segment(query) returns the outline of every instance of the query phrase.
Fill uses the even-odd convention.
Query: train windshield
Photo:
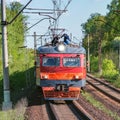
[[[79,67],[80,65],[80,58],[76,57],[74,58],[63,58],[63,65],[67,67]]]
[[[42,65],[45,66],[60,66],[60,58],[56,57],[51,57],[53,58],[49,57],[44,57],[43,60]]]

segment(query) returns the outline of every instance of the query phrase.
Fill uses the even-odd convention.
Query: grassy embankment
[[[1,71],[0,78],[0,120],[24,120],[24,117],[25,109],[29,102],[27,98],[28,98],[29,94],[33,88],[34,86],[35,81],[34,74],[34,63],[33,52],[32,55],[30,50],[28,54],[27,60],[24,59],[27,57],[22,57],[18,60],[15,61],[9,65],[9,74],[10,84],[11,100],[13,104],[13,109],[9,111],[2,111],[1,108],[2,110],[3,94],[3,82],[2,73]]]

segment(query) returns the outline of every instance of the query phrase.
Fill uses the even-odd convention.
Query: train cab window
[[[79,67],[80,65],[80,58],[76,57],[74,58],[63,58],[63,66],[70,67]]]
[[[45,66],[60,66],[60,58],[59,58],[55,57],[57,58],[53,57],[55,58],[51,57],[53,58],[49,57],[44,57],[43,60],[42,65]]]

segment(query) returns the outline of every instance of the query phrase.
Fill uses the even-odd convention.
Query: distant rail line
[[[108,83],[96,78],[89,74],[87,74],[87,83],[94,87],[94,88],[98,90],[108,97],[115,101],[116,102],[120,103],[120,89],[118,89],[114,87],[109,84]]]

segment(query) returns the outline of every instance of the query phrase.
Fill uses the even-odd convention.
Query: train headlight
[[[77,75],[76,74],[75,79],[79,79],[79,76]]]
[[[65,45],[61,44],[59,45],[58,46],[58,51],[61,52],[65,51]]]
[[[48,76],[46,75],[45,74],[44,79],[48,79]]]
[[[44,79],[48,79],[48,75],[42,75],[41,78]]]

